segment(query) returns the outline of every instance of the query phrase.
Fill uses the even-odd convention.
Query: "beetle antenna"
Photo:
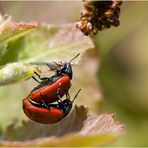
[[[69,63],[70,63],[80,55],[80,53],[78,53],[75,57],[70,60]]]
[[[72,101],[72,104],[80,92],[81,90],[80,88],[74,97]]]

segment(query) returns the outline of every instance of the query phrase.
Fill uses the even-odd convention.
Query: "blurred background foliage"
[[[117,28],[113,28],[98,33],[97,36],[93,36],[94,41],[96,45],[96,50],[98,57],[101,61],[97,74],[98,84],[102,91],[104,96],[104,111],[112,112],[116,113],[118,120],[126,124],[126,131],[125,135],[115,142],[110,144],[109,146],[148,146],[148,140],[147,142],[148,134],[148,75],[148,28],[147,30],[148,22],[148,2],[142,2],[124,2],[121,7],[121,15],[120,19],[121,25]],[[13,2],[6,2],[0,1],[0,11],[4,14],[6,13],[12,15],[15,21],[33,21],[46,22],[52,24],[58,24],[71,22],[79,20],[80,12],[81,6],[82,8],[82,3],[77,1],[74,2],[70,1],[57,1],[31,2],[27,1]],[[27,81],[25,85],[17,84],[15,88],[10,87],[12,86],[2,87],[0,90],[6,99],[8,94],[5,94],[5,89],[13,89],[14,93],[17,89],[17,88],[22,87],[22,91],[17,92],[18,98],[20,98],[21,94],[26,92],[30,90],[33,86],[29,86],[30,88],[27,87]],[[15,103],[14,109],[11,115],[8,114],[7,118],[12,117],[18,109],[18,107]],[[8,98],[6,102],[9,102],[11,98]],[[6,101],[3,98],[1,104]],[[19,116],[22,117],[22,111]]]

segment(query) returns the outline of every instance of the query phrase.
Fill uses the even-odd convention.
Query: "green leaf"
[[[6,46],[2,46],[1,50],[3,53],[0,58],[0,65],[4,65],[11,62],[19,62],[27,64],[30,63],[36,63],[34,64],[43,63],[52,63],[53,61],[60,62],[64,63],[67,62],[79,53],[80,53],[80,56],[72,63],[78,63],[80,60],[82,56],[87,49],[94,48],[94,45],[92,41],[89,37],[84,36],[80,31],[75,28],[75,24],[64,25],[60,26],[50,25],[46,25],[44,24],[39,27],[33,32],[24,36],[25,37],[18,38],[12,41],[8,42]],[[20,74],[18,79],[17,76],[18,76],[17,72],[15,76],[14,74],[11,81],[10,77],[8,77],[8,81],[7,79],[7,75],[5,76],[6,80],[6,83],[4,82],[2,77],[0,77],[1,84],[9,84],[12,82],[18,82],[18,80],[26,79],[22,76]],[[23,71],[19,73],[24,73],[24,71]],[[22,70],[20,67],[20,71]],[[30,76],[29,74],[28,79]]]
[[[88,109],[84,106],[76,107],[78,106],[76,106],[69,116],[65,118],[61,121],[55,124],[44,125],[29,121],[27,122],[23,122],[22,125],[17,125],[16,122],[8,126],[4,135],[3,136],[5,140],[1,141],[0,142],[0,146],[60,146],[58,147],[65,146],[100,146],[109,142],[115,139],[122,134],[123,134],[124,129],[123,125],[116,122],[114,122],[114,115],[105,113],[99,116],[92,114],[88,113]]]
[[[46,24],[42,25],[35,31],[27,35],[22,38],[20,38],[9,43],[5,48],[7,52],[1,57],[0,62],[1,65],[5,64],[9,62],[20,61],[25,63],[40,62],[48,62],[59,61],[63,60],[64,62],[69,60],[77,54],[81,52],[81,56],[76,60],[78,61],[80,60],[82,55],[87,49],[94,48],[94,45],[92,41],[89,37],[84,36],[80,31],[75,28],[75,24],[63,25],[59,26],[51,25],[44,25]],[[11,58],[10,56],[11,53]]]
[[[34,23],[17,23],[13,22],[11,16],[5,15],[4,16],[0,15],[0,48],[2,48],[4,47],[2,46],[10,41],[14,40],[23,36],[29,33],[30,32],[31,32],[36,28],[37,28],[38,25]],[[1,52],[1,49],[0,50]]]
[[[28,63],[33,62],[46,62],[61,61],[61,60],[65,62],[70,60],[73,57],[79,53],[81,53],[81,56],[76,59],[76,62],[80,60],[82,55],[87,49],[94,48],[94,45],[92,41],[89,37],[84,36],[80,31],[76,29],[75,24],[71,24],[58,26],[52,25],[45,25],[45,24],[40,26],[40,27],[37,31],[30,34],[23,39],[23,44],[21,53],[19,55],[19,60],[21,60]]]
[[[116,135],[110,134],[109,133],[107,134],[94,135],[88,136],[81,136],[73,134],[74,135],[69,135],[63,138],[62,137],[60,141],[58,140],[52,140],[51,138],[47,138],[29,141],[25,142],[21,142],[15,141],[16,142],[4,141],[0,141],[0,146],[6,147],[10,146],[14,147],[17,146],[34,147],[34,146],[41,147],[82,147],[97,146],[101,146],[106,144],[116,139],[117,137]]]

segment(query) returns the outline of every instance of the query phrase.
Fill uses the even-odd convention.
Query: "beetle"
[[[31,91],[31,92],[27,98],[32,100],[33,101],[40,103],[42,103],[43,100],[46,103],[51,103],[56,101],[65,95],[65,93],[68,93],[68,91],[71,85],[69,77],[65,75],[66,76],[62,76],[56,77],[58,79],[52,83],[49,81],[44,81],[44,84],[43,82]],[[42,94],[44,97],[44,99],[40,98],[40,94]]]
[[[72,58],[69,62],[64,64],[63,66],[61,65],[57,64],[58,66],[59,67],[53,70],[55,70],[55,74],[49,78],[47,77],[41,78],[39,74],[35,73],[39,78],[41,80],[40,84],[31,91],[27,97],[29,99],[36,102],[41,103],[44,101],[44,104],[46,104],[54,102],[59,100],[66,94],[68,94],[68,92],[71,86],[71,81],[73,74],[71,63],[74,59],[78,57],[81,54],[77,54],[74,58]],[[40,99],[40,91],[44,98],[45,99]],[[52,67],[48,64],[45,64],[50,68]],[[37,80],[38,81],[34,76],[33,79]],[[60,67],[62,66],[62,68]]]
[[[74,97],[72,101],[70,100],[70,96],[68,95],[66,95],[66,99],[56,104],[54,104],[48,103],[50,104],[38,103],[37,102],[30,100],[32,99],[26,99],[26,97],[23,101],[23,108],[24,112],[28,118],[29,118],[34,121],[39,123],[46,124],[55,123],[61,120],[68,115],[72,108],[74,100],[75,100],[81,90],[80,88],[79,90]]]

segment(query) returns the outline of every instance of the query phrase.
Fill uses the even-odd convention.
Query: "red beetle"
[[[47,83],[42,83],[35,88],[31,92],[27,98],[27,99],[31,99],[31,100],[36,102],[41,103],[44,101],[45,103],[49,103],[57,101],[59,97],[60,98],[62,97],[66,94],[64,93],[68,93],[68,91],[71,85],[70,82],[70,78],[66,75],[62,76],[60,76],[55,82],[51,83],[48,84],[48,80]],[[40,97],[41,95],[42,94],[43,97]]]
[[[56,74],[49,78],[43,77],[45,78],[40,78],[40,76],[36,73],[41,81],[39,85],[33,89],[29,95],[28,94],[27,99],[30,99],[35,102],[40,103],[44,102],[46,104],[51,103],[57,101],[66,94],[68,94],[68,91],[71,85],[70,81],[72,78],[72,73],[73,75],[71,63],[72,61],[73,60],[79,56],[79,53],[78,55],[74,57],[74,58],[70,60],[70,62],[64,64],[64,65],[61,69],[61,65],[58,65],[58,67],[56,70],[55,68]],[[45,97],[42,97],[41,99],[40,94]],[[51,67],[48,63],[47,65],[50,67]],[[36,80],[34,77],[33,78]],[[45,99],[42,99],[43,98]]]
[[[50,103],[45,105],[44,103],[42,104],[41,102],[41,104],[28,99],[24,99],[23,102],[23,109],[27,117],[36,122],[43,123],[41,124],[46,124],[55,123],[61,120],[68,115],[72,108],[73,103],[78,94],[81,90],[82,89],[80,89],[75,96],[71,102],[69,95],[65,100],[64,100],[60,102],[57,104],[52,104]]]

